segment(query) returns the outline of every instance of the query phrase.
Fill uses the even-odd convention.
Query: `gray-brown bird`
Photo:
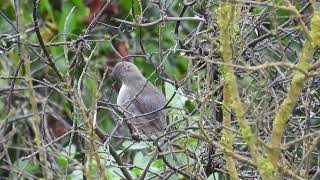
[[[156,87],[151,84],[147,82],[147,80],[135,65],[129,62],[118,62],[112,71],[112,75],[116,80],[121,80],[122,84],[117,100],[117,104],[121,107],[124,112],[124,115],[128,118],[127,123],[128,121],[129,128],[133,136],[138,134],[140,139],[145,139],[144,136],[148,139],[154,140],[163,134],[167,125],[166,119],[168,115],[167,110],[162,108],[166,105],[167,101],[163,94],[158,91]],[[144,114],[148,115],[134,118],[129,118],[131,117],[143,115]]]

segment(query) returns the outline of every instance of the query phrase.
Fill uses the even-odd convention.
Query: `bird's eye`
[[[126,72],[130,71],[130,67],[128,66],[126,66],[125,69]]]

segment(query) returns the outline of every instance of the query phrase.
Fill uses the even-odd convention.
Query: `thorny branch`
[[[82,11],[71,2],[66,2],[69,12],[57,8],[50,12],[51,3],[39,6],[40,0],[33,0],[32,8],[15,0],[15,15],[0,6],[0,61],[0,169],[0,176],[10,177],[57,178],[66,179],[80,171],[82,177],[88,179],[116,177],[130,179],[166,179],[182,177],[187,179],[215,177],[219,176],[234,179],[291,179],[316,179],[320,177],[320,158],[318,149],[320,138],[320,76],[319,72],[320,18],[319,5],[315,0],[283,1],[279,2],[239,0],[221,1],[148,1],[101,1],[97,9],[93,10],[92,1],[85,1],[90,13],[89,21],[80,23],[78,17]],[[167,104],[154,111],[129,117],[123,116],[128,111],[116,105],[117,88],[109,74],[117,61],[130,61],[136,63],[150,82],[162,89],[168,100]],[[169,124],[163,136],[153,142],[134,142],[124,124],[132,118],[147,116],[163,109],[169,110]],[[155,145],[160,138],[165,139],[174,149],[164,153]],[[36,172],[26,171],[33,162],[40,162],[42,169]],[[50,34],[45,32],[49,23],[53,24]],[[62,32],[60,28],[54,29],[54,24],[64,25]],[[32,12],[32,19],[28,18],[23,12]],[[170,159],[171,154],[178,156],[177,161]],[[16,166],[21,161],[25,162],[24,167]],[[60,22],[56,17],[65,20]]]

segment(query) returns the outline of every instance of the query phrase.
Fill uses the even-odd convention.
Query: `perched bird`
[[[135,65],[129,62],[118,62],[115,66],[112,72],[112,76],[116,79],[122,81],[122,85],[117,98],[117,103],[122,109],[124,111],[124,115],[128,118],[127,123],[129,125],[129,129],[132,134],[133,138],[144,140],[146,139],[150,140],[154,140],[163,135],[167,124],[166,120],[168,115],[167,110],[162,108],[166,105],[167,101],[163,94],[158,91],[156,87],[149,83],[147,80]]]

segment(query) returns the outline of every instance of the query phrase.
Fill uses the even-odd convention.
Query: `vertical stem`
[[[263,179],[277,179],[277,175],[274,173],[274,169],[269,159],[264,157],[258,152],[256,144],[256,139],[252,130],[248,122],[245,117],[245,111],[242,104],[240,99],[237,85],[236,78],[233,67],[229,66],[222,66],[222,74],[224,81],[224,97],[229,98],[228,102],[231,106],[234,111],[235,111],[236,117],[239,123],[241,133],[244,139],[247,144],[249,151],[253,159],[256,163],[259,171]],[[235,39],[236,22],[235,17],[240,13],[238,8],[230,2],[228,1],[226,2],[221,2],[220,7],[220,23],[220,33],[221,51],[224,63],[232,63],[233,51],[234,53],[232,42],[236,42]],[[228,117],[225,117],[226,123],[228,123]]]
[[[230,179],[232,179],[233,180],[238,179],[237,170],[233,159],[231,155],[232,151],[233,153],[233,149],[234,137],[232,131],[231,131],[227,129],[223,129],[222,134],[222,140],[221,138],[222,143],[226,148],[224,152],[224,156],[226,161],[226,166],[230,174]],[[224,95],[223,100],[223,104],[222,108],[223,114],[223,123],[225,127],[230,128],[231,128],[231,98]],[[230,94],[228,91],[230,90],[224,87],[223,94]]]
[[[39,157],[40,165],[42,169],[43,178],[46,179],[53,179],[53,176],[48,169],[47,159],[44,144],[42,140],[42,138],[40,128],[40,123],[41,121],[39,113],[37,107],[37,100],[35,95],[34,92],[32,81],[32,79],[30,63],[27,50],[25,46],[25,37],[23,21],[21,14],[21,2],[18,0],[15,1],[16,13],[16,18],[18,30],[21,34],[20,39],[21,44],[20,49],[20,53],[19,54],[21,59],[20,61],[24,62],[24,66],[26,75],[26,80],[28,84],[28,96],[30,101],[32,114],[33,114],[31,123],[35,136],[34,142],[39,153]]]
[[[275,120],[273,121],[273,125],[271,141],[271,148],[272,146],[271,155],[271,159],[274,166],[279,168],[276,166],[279,160],[281,151],[281,141],[284,130],[287,123],[289,119],[292,114],[292,111],[296,104],[298,96],[300,95],[303,89],[308,77],[303,73],[299,71],[296,71],[288,87],[288,92],[287,96],[282,103],[279,108],[276,114]],[[311,29],[309,32],[301,18],[299,11],[288,1],[285,1],[288,3],[288,7],[293,9],[289,12],[291,12],[293,16],[299,17],[298,21],[298,25],[304,33],[306,39],[300,56],[300,60],[297,66],[303,70],[308,71],[312,64],[311,63],[316,47],[320,45],[320,36],[318,32],[320,31],[320,13],[317,11],[314,12],[311,21]]]
[[[162,62],[163,60],[163,50],[162,52],[163,44],[163,28],[164,26],[161,22],[159,25],[159,62]],[[165,6],[165,2],[162,7],[160,6],[159,5],[161,18],[164,18],[165,14],[164,13]],[[163,92],[164,96],[166,96],[165,91],[165,85],[164,81],[161,81],[162,89],[162,94]],[[164,67],[163,65],[159,67],[159,75],[162,76],[164,71]]]
[[[98,148],[95,142],[99,139],[95,133],[96,118],[97,110],[98,93],[97,88],[98,88],[96,84],[97,79],[96,78],[96,73],[94,76],[94,85],[92,93],[91,91],[92,97],[92,102],[89,115],[87,115],[87,109],[83,101],[81,94],[81,84],[84,76],[90,64],[97,46],[95,46],[95,47],[92,51],[82,72],[79,78],[77,88],[73,88],[69,87],[69,89],[72,89],[73,99],[72,99],[76,107],[80,117],[84,122],[85,128],[87,130],[86,132],[90,138],[90,142],[87,144],[89,145],[88,149],[90,150],[87,156],[86,155],[87,159],[86,164],[84,169],[86,175],[88,179],[93,179],[92,174],[93,174],[95,170],[93,165],[92,165],[94,160],[96,161],[99,171],[99,178],[106,180],[107,178],[105,171],[104,163],[102,163],[102,161],[98,153]],[[95,63],[93,64],[94,70],[95,71],[96,71],[95,67]]]

